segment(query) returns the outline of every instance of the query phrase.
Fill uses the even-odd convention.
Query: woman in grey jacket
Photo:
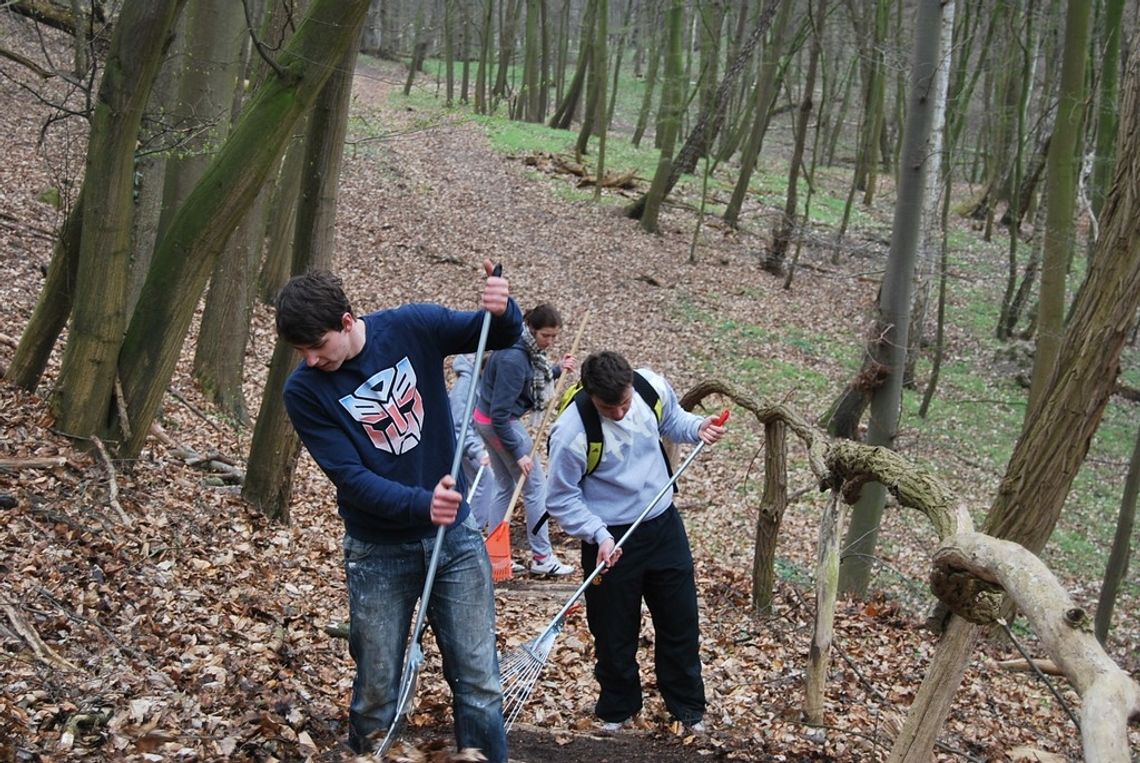
[[[521,498],[525,508],[527,536],[532,556],[529,570],[532,574],[562,576],[572,573],[573,567],[560,561],[554,553],[550,543],[547,523],[543,522],[546,500],[546,482],[541,463],[537,457],[532,459],[533,442],[522,419],[529,411],[543,411],[549,401],[554,379],[575,369],[575,358],[569,354],[563,355],[559,364],[551,365],[545,354],[557,338],[563,323],[560,314],[551,304],[543,303],[526,312],[522,336],[512,347],[494,352],[489,359],[483,373],[474,418],[475,425],[487,448],[495,480],[495,489],[488,511],[489,527],[493,529],[503,521],[517,481],[526,474]]]

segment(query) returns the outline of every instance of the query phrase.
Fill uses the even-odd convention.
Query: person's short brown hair
[[[596,397],[609,406],[621,403],[628,388],[633,384],[633,370],[630,364],[621,354],[611,351],[599,351],[588,356],[582,364],[580,371],[580,378],[583,389],[592,397]]]
[[[329,271],[315,270],[290,279],[280,291],[275,300],[277,334],[293,346],[310,346],[316,344],[326,332],[343,329],[342,318],[345,313],[352,313],[352,307],[344,292],[341,280]]]

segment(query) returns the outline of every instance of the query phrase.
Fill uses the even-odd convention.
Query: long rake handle
[[[671,477],[641,511],[635,520],[615,544],[615,550],[623,545],[645,518],[649,512],[674,484],[707,444],[702,440],[696,446],[678,469],[676,469]],[[561,627],[561,622],[577,600],[609,565],[603,561],[588,575],[547,627],[542,636]],[[729,409],[724,409],[714,423],[722,426],[729,416]]]
[[[462,447],[473,411],[477,385],[488,338],[492,316],[489,311],[484,311],[480,335],[478,342],[472,375],[473,382],[468,392],[463,418],[450,471],[451,479],[458,479],[463,455]],[[437,530],[419,606],[405,663],[413,659],[414,651],[422,636],[425,625],[427,610],[439,561],[440,552],[447,526],[441,524]],[[415,680],[415,676],[405,669],[403,682],[398,693],[398,703],[392,725],[378,751],[379,755],[387,752],[395,738],[399,725],[397,721],[407,710],[412,697],[407,685]],[[492,275],[501,276],[502,264],[495,266]]]

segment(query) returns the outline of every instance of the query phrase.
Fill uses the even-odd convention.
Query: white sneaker
[[[511,570],[512,574],[520,574],[526,571],[526,567],[520,563],[512,561]]]
[[[600,727],[600,731],[605,734],[615,734],[621,730],[626,725],[627,721],[620,721],[618,722],[603,722]]]
[[[553,553],[543,558],[534,558],[530,567],[530,574],[540,576],[563,576],[571,574],[574,570],[572,566],[561,562]]]

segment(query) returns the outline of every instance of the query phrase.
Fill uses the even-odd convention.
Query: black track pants
[[[641,524],[624,546],[619,562],[586,591],[588,624],[594,639],[596,660],[595,675],[601,688],[594,712],[604,721],[624,721],[643,707],[637,656],[643,598],[654,623],[654,658],[657,683],[667,707],[674,717],[689,725],[702,719],[706,706],[699,651],[699,627],[693,563],[686,533],[678,511],[672,505],[662,514]],[[582,543],[582,568],[591,572],[596,566],[598,545]],[[608,529],[617,540],[627,530],[627,526],[613,526]]]

